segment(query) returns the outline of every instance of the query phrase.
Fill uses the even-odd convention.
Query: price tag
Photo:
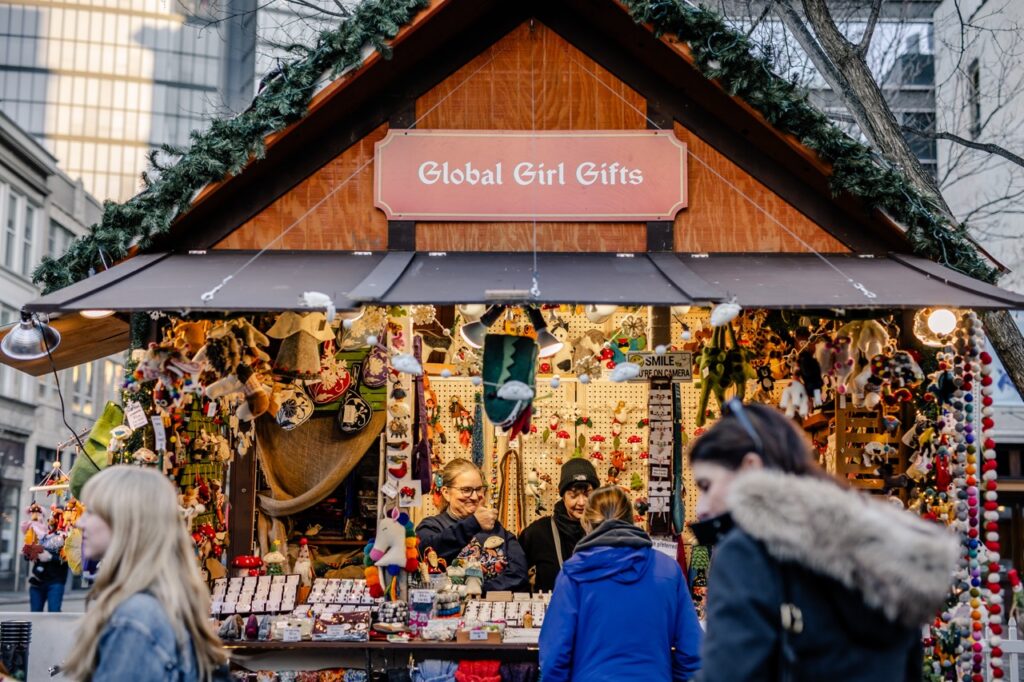
[[[282,630],[282,638],[284,642],[297,642],[301,641],[301,632],[299,627],[284,627]]]
[[[325,633],[328,638],[335,639],[342,638],[346,633],[345,628],[339,624],[331,624],[326,626]]]
[[[216,416],[218,404],[217,401],[210,401],[207,406],[205,413],[208,418],[212,418]]]
[[[380,488],[385,497],[392,499],[398,496],[399,491],[396,485],[393,482],[389,481]]]
[[[162,416],[158,415],[154,415],[151,420],[154,429],[155,443],[155,448],[157,453],[163,453],[166,449],[166,434]]]
[[[469,639],[472,641],[486,641],[488,638],[488,632],[483,630],[471,630],[469,634]]]
[[[135,401],[128,401],[125,411],[129,426],[134,430],[141,428],[147,424],[147,420],[145,412],[139,402]]]
[[[662,466],[652,466],[650,470],[650,477],[656,479],[667,479],[669,476],[669,472],[668,467]]]

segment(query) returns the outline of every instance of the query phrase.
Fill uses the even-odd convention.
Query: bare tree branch
[[[867,51],[873,36],[879,16],[883,0],[874,0],[864,33],[856,48],[858,52],[862,57],[866,57]]]
[[[1024,158],[999,145],[973,141],[952,133],[941,131],[933,132],[904,125],[900,128],[905,132],[931,139],[940,139],[952,142],[975,150],[982,151],[1002,157],[1015,164],[1024,167]]]

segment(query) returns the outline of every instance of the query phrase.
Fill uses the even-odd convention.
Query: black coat
[[[514,535],[510,533],[497,522],[491,531],[483,531],[473,514],[461,520],[453,518],[447,511],[422,519],[415,530],[422,551],[429,547],[433,548],[440,558],[451,564],[474,539],[481,546],[491,537],[501,538],[502,543],[496,551],[503,555],[505,565],[500,574],[484,580],[483,587],[484,591],[499,590],[520,591],[526,589],[527,571],[526,562],[522,547]]]
[[[536,567],[536,575],[534,587],[535,591],[552,591],[559,572],[561,568],[558,561],[551,524],[552,516],[545,516],[536,520],[521,532],[519,539],[524,550],[528,567]],[[572,519],[565,510],[564,504],[561,500],[556,504],[554,514],[558,527],[563,562],[568,560],[573,554],[577,543],[584,537],[585,533],[579,522]]]
[[[802,632],[787,635],[796,660],[789,669],[795,682],[903,682],[922,679],[921,625],[930,620],[941,606],[948,591],[957,553],[957,541],[947,529],[924,521],[885,502],[865,500],[862,495],[825,480],[768,472],[740,473],[729,494],[729,509],[736,526],[714,548],[709,576],[702,670],[698,679],[707,682],[768,682],[780,679],[780,656],[783,631],[781,605],[794,604],[802,620]]]
[[[858,594],[831,579],[791,563],[782,564],[771,557],[764,546],[741,529],[733,529],[715,550],[710,573],[707,614],[708,634],[704,642],[702,679],[706,682],[732,681],[763,682],[779,680],[780,606],[784,601],[795,604],[802,612],[803,632],[789,637],[797,658],[793,681],[891,682],[920,681],[922,674],[921,630],[891,622],[880,611],[867,607]],[[783,599],[783,570],[789,582],[789,599]]]

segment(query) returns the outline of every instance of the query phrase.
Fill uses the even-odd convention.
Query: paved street
[[[30,611],[28,594],[27,590],[23,592],[0,592],[0,613],[24,613]],[[86,590],[67,591],[63,602],[62,613],[84,613]],[[1,615],[0,620],[4,619]]]

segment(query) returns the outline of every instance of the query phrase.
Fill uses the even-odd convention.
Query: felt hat
[[[595,489],[600,487],[600,482],[595,468],[589,460],[581,457],[576,457],[570,459],[563,464],[561,468],[559,487],[559,496],[564,495],[567,490],[574,485],[581,484],[589,484]]]

